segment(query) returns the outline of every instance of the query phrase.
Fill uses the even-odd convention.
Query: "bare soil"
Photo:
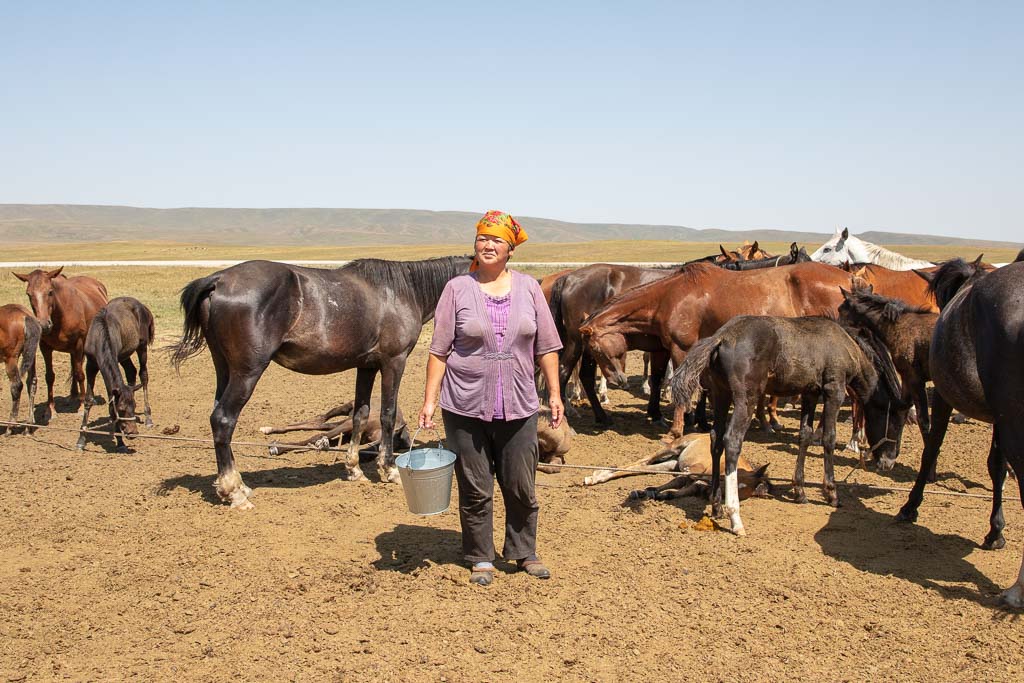
[[[84,454],[74,451],[75,433],[50,429],[0,437],[0,680],[250,680],[731,680],[1020,680],[1024,674],[1024,625],[1020,614],[997,607],[997,594],[1015,579],[1024,543],[1020,503],[1007,502],[1007,549],[987,552],[977,548],[987,529],[988,501],[932,495],[926,498],[918,525],[895,524],[893,517],[907,494],[868,487],[909,487],[922,444],[915,427],[907,427],[901,460],[892,474],[861,471],[847,454],[838,459],[842,508],[829,508],[813,487],[808,505],[795,505],[781,483],[774,497],[743,502],[748,538],[687,528],[705,511],[703,500],[625,504],[628,491],[664,481],[653,474],[583,489],[583,471],[538,476],[541,505],[539,551],[555,576],[538,581],[503,565],[490,588],[471,586],[461,561],[457,512],[422,519],[408,513],[399,485],[345,482],[331,452],[272,457],[256,446],[235,449],[243,475],[256,492],[254,511],[239,513],[220,503],[213,494],[213,451],[180,442],[138,441],[131,454],[117,454],[110,439],[92,436]],[[239,424],[236,440],[265,442],[258,427],[304,419],[353,397],[354,373],[325,377],[301,377],[275,365],[266,373]],[[180,424],[179,436],[209,437],[208,416],[213,394],[213,371],[207,354],[187,363],[180,377],[155,353],[152,370],[155,430]],[[613,429],[598,431],[587,413],[573,424],[580,434],[568,462],[620,466],[655,448],[661,429],[645,424],[640,396],[612,390]],[[951,426],[933,490],[987,492],[988,426],[972,423]],[[796,411],[783,411],[785,432],[772,438],[751,430],[744,453],[752,462],[770,462],[773,476],[788,479],[794,462]],[[401,408],[413,417],[421,396],[429,325],[409,365],[401,394]],[[64,400],[52,426],[74,430],[79,418]],[[820,448],[809,458],[808,481],[821,481]],[[59,356],[58,394],[67,394],[67,356]],[[1010,481],[1005,494],[1018,497],[1018,485]],[[850,426],[838,429],[845,444]]]

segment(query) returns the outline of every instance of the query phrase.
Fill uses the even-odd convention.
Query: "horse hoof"
[[[1024,608],[1024,583],[1019,582],[1000,594],[1000,600],[1003,604],[1016,609]]]
[[[265,426],[259,428],[259,432],[265,435],[270,435],[273,431],[273,427]]]
[[[628,496],[628,500],[633,501],[640,501],[646,499],[646,495],[645,491],[639,490],[632,490]]]
[[[382,481],[389,483],[399,483],[401,479],[400,474],[397,467],[391,467],[385,472],[381,472],[381,477]]]
[[[363,472],[357,467],[352,470],[347,471],[344,477],[345,480],[350,481],[367,481],[367,478]]]
[[[255,507],[245,496],[238,496],[237,498],[233,496],[230,507],[235,510],[246,511],[253,509]]]
[[[146,428],[153,428],[155,425],[151,418],[147,417],[144,424]]]
[[[983,550],[997,550],[1005,547],[1005,539],[1000,533],[996,538],[991,540],[987,536],[981,547]]]
[[[896,516],[896,521],[910,523],[915,523],[918,518],[918,510],[905,507],[903,507]]]
[[[738,526],[731,529],[731,531],[733,534],[739,537],[746,537],[747,535],[745,528],[741,525]]]

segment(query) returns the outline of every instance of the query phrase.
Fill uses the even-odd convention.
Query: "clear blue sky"
[[[647,222],[736,229],[767,227],[830,231],[837,225],[1012,240],[1024,239],[1019,225],[1024,207],[1024,2],[592,3],[95,2],[0,2],[0,203],[83,203],[145,206],[364,207],[483,211],[491,208],[574,221]]]

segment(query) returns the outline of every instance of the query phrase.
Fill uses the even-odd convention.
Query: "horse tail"
[[[183,332],[178,342],[167,347],[171,354],[171,362],[175,370],[179,370],[182,363],[189,358],[199,353],[206,345],[202,327],[201,312],[202,305],[214,290],[219,280],[219,273],[194,280],[182,289],[180,297],[180,304],[184,314]]]
[[[21,364],[19,369],[21,377],[25,378],[34,367],[38,348],[42,333],[41,326],[36,318],[26,315],[24,319],[25,335],[22,351],[22,357]]]
[[[146,322],[148,337],[147,342],[147,346],[152,346],[155,340],[155,318],[149,308],[143,305],[143,310],[146,316]]]
[[[567,338],[567,334],[562,312],[562,304],[563,292],[567,278],[563,276],[556,280],[552,287],[549,304],[549,308],[557,331],[561,341],[565,345]]]
[[[700,378],[711,362],[713,353],[717,350],[722,340],[717,334],[700,341],[692,347],[683,362],[673,374],[670,380],[674,405],[689,408],[692,398],[700,383]]]

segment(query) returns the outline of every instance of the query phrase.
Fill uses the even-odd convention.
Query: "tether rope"
[[[688,473],[676,471],[589,465],[542,463],[546,467],[595,471],[605,471],[677,476]],[[230,445],[268,449],[283,446],[289,446],[288,453],[316,451],[349,452],[349,447],[319,446],[302,446],[269,442],[232,441]],[[29,428],[35,430],[45,430],[112,437],[112,432],[93,429],[77,429],[4,420],[0,420],[0,426]],[[215,444],[214,440],[195,437],[182,437],[167,435],[143,434],[139,433],[125,438],[129,440],[142,439],[177,442],[208,445]],[[856,486],[889,492],[911,492],[912,488],[902,487],[881,486],[867,483],[836,480],[836,485]],[[926,491],[930,495],[937,495],[992,500],[992,494],[980,494],[939,490],[933,488]],[[768,482],[792,484],[790,479],[765,477]],[[1003,495],[1002,501],[1021,501],[1019,497]],[[288,461],[290,458],[275,454],[271,459]],[[266,459],[268,457],[242,454],[237,454],[242,457]],[[818,486],[817,482],[808,485]]]

